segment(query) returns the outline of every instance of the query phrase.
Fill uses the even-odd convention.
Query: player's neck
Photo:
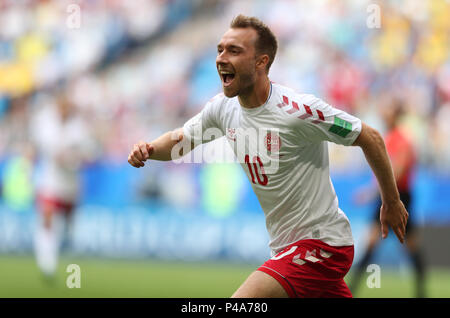
[[[241,106],[247,108],[255,108],[265,104],[269,97],[270,91],[270,81],[267,76],[263,76],[258,80],[256,81],[255,85],[251,88],[247,94],[246,93],[238,95],[238,98]]]

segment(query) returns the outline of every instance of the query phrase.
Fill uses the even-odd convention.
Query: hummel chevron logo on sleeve
[[[294,114],[299,118],[303,120],[307,119],[311,117],[312,117],[312,123],[317,124],[326,120],[323,113],[319,110],[315,110],[319,119],[314,119],[314,116],[313,111],[310,106],[306,105],[307,104],[302,104],[304,111],[303,115],[297,116],[297,115],[303,111],[300,108],[298,103],[294,101],[292,101],[292,108],[283,109],[286,106],[290,106],[291,104],[288,97],[284,96],[283,97],[283,102],[276,105],[290,115]]]

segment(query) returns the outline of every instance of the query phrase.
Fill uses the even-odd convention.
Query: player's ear
[[[267,66],[267,65],[269,62],[269,56],[266,54],[262,54],[258,56],[256,62],[256,66],[259,70],[260,69],[266,70]]]

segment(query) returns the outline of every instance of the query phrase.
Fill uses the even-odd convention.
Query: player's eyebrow
[[[226,48],[232,50],[232,49],[236,49],[242,51],[244,50],[244,48],[240,46],[231,44],[225,46]],[[222,44],[218,44],[217,47],[218,50],[224,47],[223,46]]]

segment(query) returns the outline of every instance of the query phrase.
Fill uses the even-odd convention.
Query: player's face
[[[255,42],[257,38],[257,34],[255,30],[251,28],[231,28],[223,36],[217,47],[218,54],[216,60],[216,64],[222,83],[225,96],[232,97],[248,92],[254,86],[256,79],[256,61]]]

